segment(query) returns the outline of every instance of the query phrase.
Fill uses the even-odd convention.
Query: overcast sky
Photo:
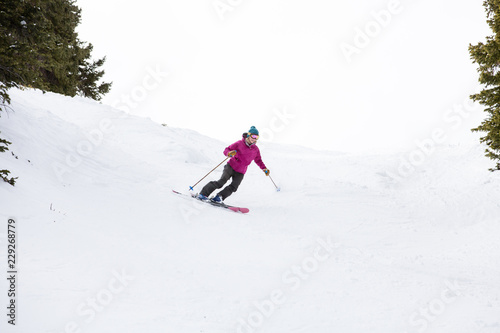
[[[262,144],[271,141],[345,152],[388,152],[415,149],[422,140],[434,140],[444,144],[460,142],[485,117],[480,109],[467,102],[467,97],[478,88],[476,67],[470,60],[468,44],[483,41],[490,33],[481,1],[380,0],[166,0],[118,1],[77,0],[77,4],[82,10],[82,22],[78,29],[80,39],[94,44],[94,58],[107,56],[105,81],[113,81],[112,91],[103,99],[103,103],[176,127],[188,128],[231,143],[253,124],[261,131]]]

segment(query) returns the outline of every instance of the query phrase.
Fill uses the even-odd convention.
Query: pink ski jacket
[[[225,148],[224,153],[225,157],[231,151],[235,150],[237,151],[236,155],[229,160],[229,164],[236,172],[240,173],[245,174],[250,163],[253,161],[262,169],[266,169],[266,167],[262,160],[259,149],[256,144],[249,146],[246,144],[245,137],[241,138],[243,139],[232,144]]]

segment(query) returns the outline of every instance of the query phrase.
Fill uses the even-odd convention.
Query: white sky
[[[435,128],[444,130],[448,144],[470,136],[470,128],[477,126],[484,116],[480,108],[466,104],[469,95],[478,88],[476,67],[469,58],[468,44],[484,40],[490,33],[481,1],[431,0],[301,0],[169,0],[117,1],[78,0],[77,4],[82,10],[82,23],[78,28],[80,40],[94,44],[94,58],[107,56],[105,81],[113,81],[113,89],[102,102],[174,127],[189,128],[218,139],[232,143],[253,124],[261,131],[262,141],[298,144],[315,148],[349,152],[387,152],[414,149],[419,141],[430,139]],[[355,51],[346,57],[346,50]]]

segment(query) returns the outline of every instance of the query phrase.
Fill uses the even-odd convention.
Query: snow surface
[[[164,127],[147,119],[133,116],[83,98],[68,98],[47,92],[11,90],[12,108],[0,118],[0,136],[13,142],[9,152],[0,154],[1,169],[8,169],[19,178],[15,187],[0,183],[0,263],[7,275],[7,220],[12,217],[17,223],[17,260],[18,272],[16,326],[7,324],[7,279],[0,283],[2,311],[1,332],[205,332],[383,333],[438,332],[500,332],[500,204],[500,174],[487,171],[492,163],[483,156],[484,147],[475,142],[452,146],[442,145],[398,155],[360,156],[259,142],[263,158],[282,192],[276,192],[273,183],[254,165],[250,167],[238,192],[225,202],[250,207],[250,214],[237,214],[173,194],[172,189],[185,191],[224,158],[222,151],[230,142],[220,142],[186,129]],[[202,183],[220,177],[220,167]],[[235,142],[243,131],[235,130]]]

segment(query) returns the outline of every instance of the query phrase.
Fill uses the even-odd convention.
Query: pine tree
[[[486,10],[487,16],[487,22],[493,32],[493,36],[487,36],[485,44],[481,42],[476,45],[469,45],[469,51],[474,63],[478,63],[479,82],[485,86],[483,90],[477,94],[471,95],[471,99],[485,106],[485,110],[488,114],[487,118],[476,128],[471,130],[475,132],[484,132],[487,134],[479,140],[487,145],[485,155],[497,163],[495,168],[489,169],[492,171],[500,170],[500,0],[486,0],[482,3]]]
[[[10,183],[8,184],[14,185],[17,178],[8,178],[8,176],[10,173],[10,171],[6,170],[0,170],[0,178],[6,182]],[[8,141],[0,138],[0,152],[4,152],[9,150],[7,146],[11,144],[12,143]]]
[[[98,100],[110,90],[111,83],[99,82],[105,72],[99,68],[105,63],[105,57],[96,61],[91,61],[92,45],[80,41],[75,30],[81,20],[81,9],[75,5],[75,0],[25,0],[21,1],[5,0],[0,0],[0,81],[4,84],[0,89],[0,98],[10,87],[27,86],[71,96],[80,95]]]

